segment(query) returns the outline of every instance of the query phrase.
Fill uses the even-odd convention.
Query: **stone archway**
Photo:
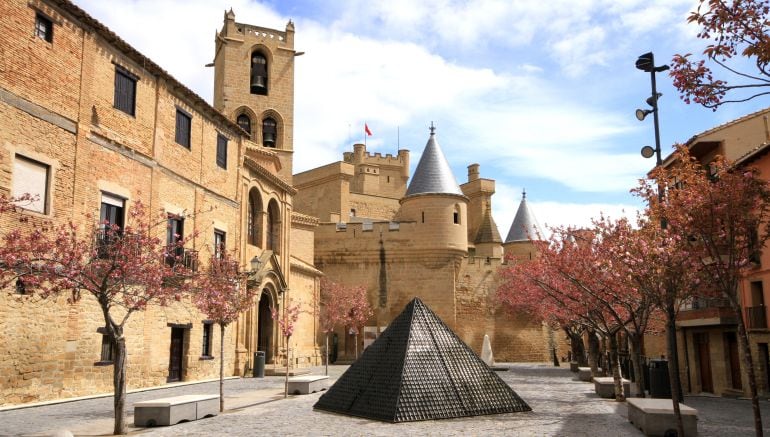
[[[273,326],[273,322],[271,314],[272,300],[270,290],[266,288],[262,290],[258,306],[257,341],[257,351],[265,351],[265,362],[270,363],[274,361]]]

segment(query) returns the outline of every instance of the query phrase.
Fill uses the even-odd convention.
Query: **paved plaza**
[[[133,427],[132,402],[183,394],[206,394],[218,392],[217,382],[183,385],[128,394],[127,419],[130,434],[146,436],[198,436],[307,435],[359,436],[414,435],[599,436],[638,436],[642,433],[627,422],[625,404],[600,398],[593,393],[593,384],[576,381],[568,370],[544,364],[510,364],[510,371],[498,373],[533,408],[532,412],[507,414],[447,420],[391,424],[316,411],[311,408],[321,394],[283,397],[283,377],[228,379],[225,394],[227,412],[215,417],[173,426],[146,429]],[[77,435],[109,435],[112,429],[111,396],[26,408],[0,411],[0,435],[46,436],[55,435],[57,431],[67,430]],[[751,405],[747,400],[706,397],[686,397],[686,403],[699,411],[699,434],[703,436],[753,436]],[[330,377],[335,380],[347,366],[330,366]],[[762,401],[764,423],[770,422],[770,403]],[[322,375],[323,367],[315,367],[312,372]]]

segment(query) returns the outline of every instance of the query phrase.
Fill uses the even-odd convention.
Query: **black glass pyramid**
[[[415,297],[381,335],[343,375],[319,399],[313,408],[349,415],[391,422],[400,422],[451,418],[481,415],[529,411],[530,407],[420,300]]]

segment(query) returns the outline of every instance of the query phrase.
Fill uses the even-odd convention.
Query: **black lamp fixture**
[[[262,263],[259,258],[258,256],[255,256],[251,259],[250,264],[251,270],[251,274],[253,274],[257,273],[260,269]]]
[[[639,121],[643,121],[649,114],[653,114],[654,121],[655,147],[645,146],[641,151],[642,156],[646,158],[651,158],[655,153],[657,160],[656,165],[662,165],[658,113],[658,101],[662,94],[657,92],[656,87],[656,73],[665,71],[669,69],[669,65],[654,66],[654,56],[652,52],[648,52],[638,57],[635,64],[636,68],[645,72],[649,72],[651,79],[651,96],[645,100],[651,109],[636,109],[635,116]]]

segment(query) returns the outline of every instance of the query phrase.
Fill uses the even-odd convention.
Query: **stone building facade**
[[[315,233],[315,263],[329,278],[345,284],[366,286],[375,313],[365,328],[363,346],[385,328],[413,297],[417,296],[451,327],[464,341],[480,353],[484,334],[489,335],[496,359],[503,361],[544,361],[550,359],[550,349],[557,346],[564,354],[563,337],[525,315],[508,315],[496,305],[494,296],[498,285],[497,271],[506,263],[506,253],[513,259],[528,259],[535,255],[531,239],[538,231],[537,223],[524,198],[506,240],[502,240],[491,214],[492,195],[495,191],[495,181],[481,177],[477,163],[468,166],[468,181],[459,186],[437,141],[436,133],[432,130],[413,177],[409,179],[409,151],[400,149],[395,156],[368,153],[364,144],[355,144],[352,152],[344,153],[343,160],[295,175],[295,208],[303,213],[320,218],[321,222]],[[338,356],[350,359],[355,350],[355,336],[340,328]]]
[[[67,0],[0,1],[0,188],[4,196],[32,192],[41,198],[21,213],[32,225],[73,222],[86,233],[94,229],[104,208],[114,212],[121,225],[137,199],[154,211],[164,211],[179,229],[201,233],[185,247],[184,260],[205,270],[218,242],[236,254],[244,271],[255,257],[261,261],[261,268],[252,274],[250,285],[260,289],[253,308],[226,332],[225,357],[218,357],[219,337],[187,299],[166,307],[153,307],[133,315],[126,328],[129,388],[216,377],[221,359],[229,376],[251,370],[253,351],[266,350],[269,363],[282,364],[288,352],[269,314],[270,307],[282,308],[289,301],[309,303],[318,291],[320,272],[313,266],[316,219],[295,212],[291,204],[296,191],[291,185],[293,114],[293,24],[280,31],[235,24],[233,11],[226,14],[223,28],[216,38],[216,104],[210,105],[84,11]],[[112,364],[102,352],[104,322],[99,308],[89,296],[70,306],[64,298],[40,300],[33,295],[10,290],[0,294],[0,329],[6,334],[0,348],[0,406],[112,391]],[[319,360],[313,314],[303,313],[288,353],[294,365],[310,365]],[[267,61],[258,71],[267,78],[265,89],[251,89],[249,82],[254,76],[249,57],[255,52]],[[15,217],[7,217],[0,225],[5,230],[19,225]],[[251,129],[244,122],[243,113],[250,117]]]

